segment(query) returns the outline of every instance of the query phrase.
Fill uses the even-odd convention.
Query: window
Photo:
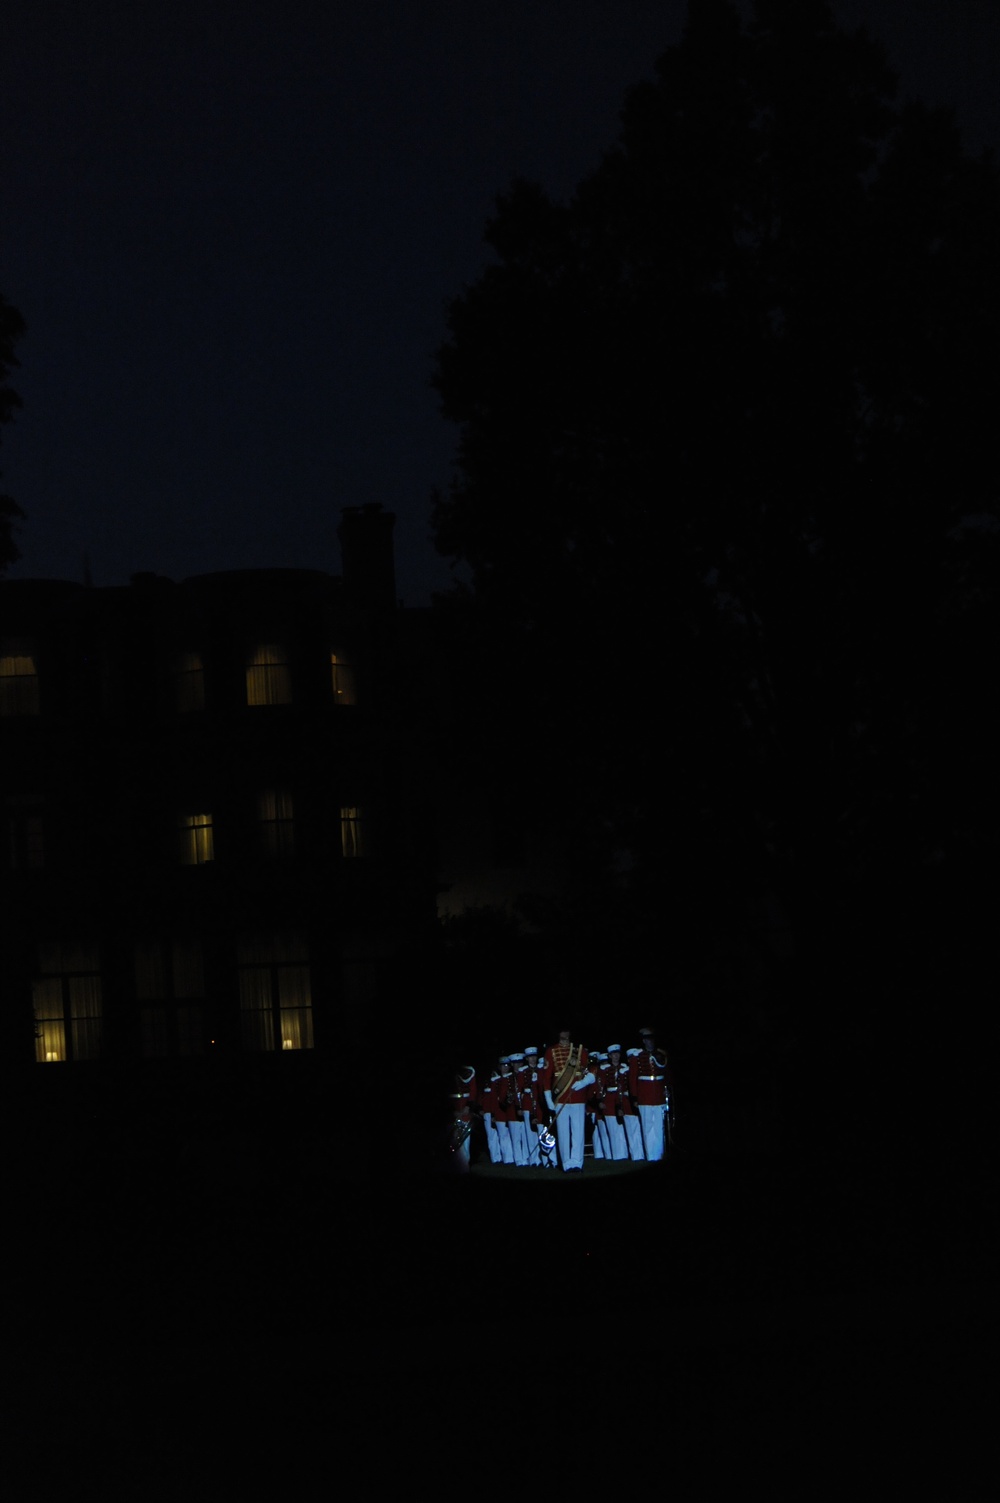
[[[244,1048],[254,1052],[287,1051],[313,1048],[311,987],[307,945],[303,936],[286,934],[244,938],[237,948],[242,1041]]]
[[[214,861],[214,845],[212,817],[209,813],[181,815],[179,824],[180,858],[182,864],[191,865],[201,865]]]
[[[342,853],[345,858],[359,858],[366,854],[365,815],[364,810],[356,806],[341,807],[340,814]]]
[[[267,790],[259,796],[259,816],[264,851],[267,856],[279,859],[289,859],[294,853],[294,829],[292,796],[285,790]]]
[[[22,641],[8,639],[0,643],[0,716],[14,716],[37,715],[40,709],[38,676],[34,651],[30,645]]]
[[[39,946],[38,976],[32,983],[32,997],[36,1028],[36,1061],[45,1063],[95,1059],[100,1056],[102,1041],[102,988],[97,945],[67,944],[57,942]]]
[[[172,665],[174,694],[174,708],[179,713],[189,713],[203,710],[205,706],[204,664],[201,655],[195,651],[177,655]]]
[[[292,702],[290,665],[284,648],[274,645],[258,646],[249,654],[246,668],[247,702],[249,706],[288,704]]]
[[[331,652],[332,691],[335,705],[352,706],[357,703],[355,673],[353,664],[343,650],[338,648]]]
[[[43,801],[40,796],[23,795],[10,797],[5,800],[7,864],[11,871],[22,872],[44,869],[43,817],[42,813]]]
[[[193,1056],[204,1052],[205,990],[202,949],[197,939],[175,938],[171,940],[139,940],[134,947],[136,997],[139,1003],[140,1050],[143,1057],[152,1058],[170,1055]]]

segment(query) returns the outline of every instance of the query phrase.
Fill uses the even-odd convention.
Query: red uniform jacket
[[[628,1098],[628,1067],[623,1064],[616,1069],[610,1065],[606,1066],[602,1072],[604,1089],[603,1102],[605,1116],[609,1118],[617,1118],[620,1106],[623,1113],[627,1110],[631,1110],[631,1103]]]
[[[482,1112],[495,1117],[497,1107],[497,1099],[496,1085],[500,1078],[499,1074],[494,1074],[480,1092],[479,1101]]]
[[[506,1075],[501,1074],[495,1084],[496,1105],[494,1109],[494,1121],[509,1122],[517,1121],[519,1117],[519,1112],[516,1075],[512,1072]]]
[[[529,1112],[537,1120],[542,1120],[546,1113],[544,1098],[541,1091],[538,1072],[533,1069],[522,1072],[519,1076],[519,1089],[520,1111]]]
[[[661,1064],[654,1054],[646,1050],[641,1050],[631,1056],[629,1067],[630,1075],[630,1090],[633,1097],[640,1106],[661,1106],[665,1104],[667,1092],[665,1054],[661,1051],[665,1063]]]
[[[473,1105],[477,1098],[477,1083],[474,1070],[469,1079],[465,1081],[460,1074],[456,1074],[451,1097],[454,1119],[461,1121],[467,1121],[472,1117]]]
[[[621,1105],[622,1114],[628,1116],[636,1115],[630,1095],[630,1068],[628,1064],[622,1063],[618,1066],[617,1083],[618,1090],[617,1099]],[[606,1109],[610,1110],[606,1104]]]
[[[568,1090],[559,1099],[555,1095],[556,1084],[568,1060],[569,1050],[566,1046],[554,1045],[547,1048],[545,1052],[545,1065],[551,1073],[551,1082],[547,1088],[551,1090],[557,1109],[560,1104],[576,1105],[586,1104],[592,1079],[587,1078],[590,1074],[588,1050],[580,1047],[579,1056],[580,1069],[584,1072],[583,1079]]]

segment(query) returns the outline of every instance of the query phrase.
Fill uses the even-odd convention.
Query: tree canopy
[[[14,351],[17,342],[24,332],[24,322],[19,312],[0,295],[0,425],[11,420],[15,411],[21,404],[19,396],[9,383],[10,373],[17,364]],[[20,556],[12,535],[13,522],[24,515],[11,497],[0,494],[0,574]]]
[[[997,405],[1000,305],[994,271],[1000,249],[1000,191],[992,162],[966,156],[950,114],[895,102],[895,81],[880,47],[862,32],[847,36],[816,0],[758,0],[748,24],[726,0],[695,0],[681,40],[625,102],[619,141],[565,205],[521,181],[500,198],[486,237],[497,259],[452,305],[435,375],[445,415],[459,426],[456,476],[434,509],[438,549],[469,567],[476,598],[501,626],[518,682],[552,720],[559,759],[572,744],[609,807],[654,735],[658,766],[628,790],[651,816],[650,793],[673,756],[686,787],[716,773],[713,801],[751,776],[756,820],[766,805],[771,844],[828,845],[854,816],[858,759],[895,702],[899,736],[913,667],[932,649],[989,522],[1000,520],[991,415]],[[585,734],[599,705],[615,727]],[[719,756],[719,737],[742,747]]]
[[[510,775],[547,788],[579,822],[627,855],[634,897],[660,913],[709,908],[719,923],[752,892],[774,895],[801,958],[840,954],[849,969],[873,926],[913,920],[914,893],[965,867],[998,834],[985,765],[994,751],[981,684],[996,618],[995,569],[1000,510],[993,418],[999,404],[1000,182],[992,160],[968,156],[949,113],[899,101],[883,48],[864,32],[842,32],[820,0],[756,0],[747,19],[727,0],[692,0],[683,36],[625,101],[618,140],[565,204],[528,182],[514,182],[486,228],[493,263],[452,302],[434,377],[444,414],[460,431],[454,479],[433,510],[438,550],[468,569],[490,730]],[[666,874],[689,895],[663,901]],[[688,930],[706,947],[704,922]]]

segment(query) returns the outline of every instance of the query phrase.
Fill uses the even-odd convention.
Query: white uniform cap
[[[527,1046],[524,1050],[524,1056],[533,1055],[537,1055],[539,1051],[533,1046]]]
[[[607,1046],[607,1051],[608,1055],[613,1052],[621,1052],[621,1046],[617,1042]]]

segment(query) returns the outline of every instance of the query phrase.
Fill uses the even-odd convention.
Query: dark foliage
[[[629,924],[634,976],[668,970],[672,989],[747,986],[747,965],[768,997],[784,987],[791,1017],[822,974],[825,999],[844,994],[862,966],[881,996],[908,988],[932,952],[945,971],[957,961],[942,930],[945,894],[979,891],[999,834],[992,772],[997,752],[988,684],[996,635],[998,492],[992,417],[998,406],[1000,187],[993,163],[967,156],[949,114],[895,102],[895,82],[875,41],[838,30],[819,0],[757,0],[748,24],[726,0],[693,0],[684,36],[626,101],[619,140],[566,205],[521,181],[502,196],[486,234],[496,260],[452,305],[435,377],[445,416],[460,427],[456,477],[433,513],[438,548],[471,571],[468,677],[487,687],[477,703],[487,741],[525,797],[536,800],[618,902],[614,922]],[[761,936],[778,914],[794,963],[785,966]]]

